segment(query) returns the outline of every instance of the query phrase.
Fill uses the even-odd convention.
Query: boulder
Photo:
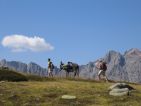
[[[134,88],[125,83],[117,83],[109,87],[109,92],[110,90],[109,95],[115,96],[119,96],[130,95],[131,90],[136,90]]]
[[[112,91],[111,92],[110,90],[109,95],[116,96],[120,96],[129,95],[129,91],[125,91],[127,90],[123,91],[125,90],[119,92],[117,91],[118,92]]]
[[[76,96],[68,95],[64,95],[60,98],[68,100],[75,100],[76,98]]]
[[[109,90],[117,89],[128,88],[130,90],[134,90],[134,88],[129,85],[125,83],[117,83],[109,87]]]
[[[114,89],[109,92],[109,95],[116,96],[120,96],[129,95],[129,89],[127,88],[123,88],[121,89]]]

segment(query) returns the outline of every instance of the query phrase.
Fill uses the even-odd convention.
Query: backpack
[[[54,68],[54,66],[52,62],[51,67],[53,70]]]
[[[104,62],[103,61],[100,65],[100,69],[106,71],[107,69],[106,63]]]

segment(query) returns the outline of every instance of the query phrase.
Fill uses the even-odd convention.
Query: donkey
[[[74,77],[76,77],[76,74],[79,78],[79,65],[75,63],[69,62],[67,63],[69,64],[65,64],[61,62],[60,65],[60,71],[63,70],[67,71],[66,72],[66,79],[68,77],[70,72],[73,72],[74,73]]]

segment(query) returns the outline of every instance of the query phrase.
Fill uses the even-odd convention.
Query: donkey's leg
[[[79,79],[79,69],[77,69],[77,76]]]
[[[74,70],[74,79],[77,74],[76,70],[75,72]]]
[[[70,73],[68,71],[68,79],[70,77]]]
[[[66,73],[66,79],[68,75],[68,74],[67,70]]]
[[[69,76],[69,72],[67,70],[66,72],[66,78],[70,77]]]

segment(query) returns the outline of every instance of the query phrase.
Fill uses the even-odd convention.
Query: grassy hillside
[[[0,81],[13,81],[17,82],[22,81],[44,81],[53,80],[46,77],[42,77],[37,75],[26,74],[21,72],[18,72],[14,70],[10,69],[7,67],[0,67]]]
[[[141,89],[141,85],[131,84],[137,91],[132,92],[130,96],[115,97],[111,96],[108,95],[108,87],[114,83],[97,82],[93,81],[78,80],[60,79],[49,79],[51,80],[43,81],[38,81],[18,82],[0,82],[0,106],[141,106],[141,95],[140,91]],[[62,100],[61,97],[63,94],[74,95],[78,98],[75,100],[70,100],[72,101],[66,100]]]
[[[0,67],[0,82],[1,80],[12,81],[27,81],[28,79],[24,74],[16,72],[17,71],[13,71],[13,70],[6,67]]]

